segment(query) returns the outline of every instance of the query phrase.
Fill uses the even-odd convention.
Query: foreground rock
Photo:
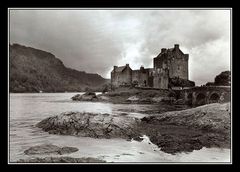
[[[197,107],[196,108],[188,109],[180,111],[175,111],[163,113],[158,115],[154,115],[142,118],[142,121],[144,121],[148,123],[157,124],[169,124],[179,126],[187,126],[192,128],[199,129],[206,131],[211,131],[225,133],[229,133],[230,131],[230,114],[231,112],[230,107],[230,103],[218,104],[220,103],[213,103],[215,104],[210,104]]]
[[[172,112],[168,112],[158,115],[146,117],[142,118],[141,128],[143,133],[149,136],[149,137],[152,142],[160,147],[162,151],[169,153],[175,153],[184,151],[188,152],[201,149],[203,147],[215,147],[230,148],[230,103],[220,104],[216,103],[202,106],[196,108],[179,111]]]
[[[138,131],[136,127],[139,121],[141,120],[126,116],[115,116],[107,114],[79,113],[81,112],[67,112],[59,115],[47,118],[37,124],[36,126],[43,129],[51,134],[61,134],[65,135],[84,136],[96,138],[120,138],[129,139],[140,136]]]
[[[35,146],[28,148],[30,149],[28,149],[23,152],[27,155],[46,154],[58,154],[62,155],[63,154],[67,154],[72,153],[78,151],[78,148],[72,147],[62,147],[62,148],[55,145],[49,144],[45,144],[41,145]]]
[[[87,92],[82,95],[78,94],[72,97],[72,100],[77,101],[97,101],[98,99],[98,98],[94,92]]]
[[[140,136],[145,135],[149,136],[151,142],[160,147],[162,151],[172,154],[185,151],[186,152],[190,152],[194,150],[198,150],[204,147],[213,147],[230,148],[230,103],[218,104],[220,103],[216,103],[180,111],[175,111],[162,113],[158,115],[154,115],[138,119],[130,117],[124,114],[116,116],[107,114],[98,114],[74,112],[63,113],[57,116],[49,117],[36,125],[51,134],[59,134],[91,137],[96,138],[117,138],[132,139],[141,141]]]
[[[87,158],[80,158],[64,157],[47,157],[43,158],[35,158],[25,159],[21,159],[16,162],[21,163],[102,163],[106,162],[106,161],[94,158],[89,157]]]

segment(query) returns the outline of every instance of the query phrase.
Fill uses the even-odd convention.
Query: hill
[[[10,92],[37,92],[41,91],[46,92],[84,91],[87,89],[97,90],[100,91],[108,81],[99,75],[95,74],[87,73],[83,71],[78,71],[64,66],[63,62],[52,54],[48,52],[33,48],[17,44],[12,44],[14,45],[10,45],[9,60],[9,88]]]

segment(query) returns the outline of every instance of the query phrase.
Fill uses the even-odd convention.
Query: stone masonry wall
[[[149,85],[149,71],[145,70],[133,70],[132,73],[132,82],[137,82],[138,84],[138,86],[143,87],[148,87]]]
[[[168,70],[166,69],[158,69],[154,71],[153,86],[154,88],[167,89],[168,89],[169,78],[168,75]]]
[[[129,68],[127,68],[121,72],[113,72],[111,75],[111,81],[112,85],[117,87],[121,85],[131,85],[132,81],[132,70]]]
[[[188,61],[184,58],[180,57],[182,58],[174,58],[169,61],[169,77],[171,78],[178,77],[184,79],[188,79]]]

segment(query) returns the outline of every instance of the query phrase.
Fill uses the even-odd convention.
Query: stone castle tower
[[[179,77],[180,78],[188,80],[188,62],[189,56],[188,54],[184,54],[180,49],[178,44],[175,44],[173,48],[168,49],[164,48],[161,49],[161,53],[156,57],[154,59],[154,69],[162,68],[165,69],[167,68],[169,71],[169,78]]]
[[[189,55],[183,53],[180,49],[178,44],[175,44],[173,48],[168,49],[162,48],[159,55],[153,59],[153,68],[145,68],[141,66],[139,70],[132,70],[129,65],[119,67],[115,66],[111,73],[111,81],[112,85],[117,87],[123,85],[129,85],[136,84],[140,87],[150,87],[164,89],[169,89],[169,83],[172,78],[177,78],[185,80],[188,80],[188,63]]]

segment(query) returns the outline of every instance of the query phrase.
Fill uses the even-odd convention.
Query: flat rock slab
[[[52,134],[70,135],[86,137],[101,138],[120,138],[129,139],[134,138],[140,136],[140,135],[137,129],[137,125],[140,120],[132,117],[126,116],[118,116],[107,114],[82,113],[82,112],[66,112],[59,115],[47,118],[38,123],[36,126]]]
[[[217,103],[213,103],[215,104],[210,104],[180,111],[175,111],[163,113],[159,115],[155,115],[149,116],[142,118],[142,121],[153,124],[158,124],[156,125],[164,124],[168,124],[180,126],[187,126],[192,128],[199,129],[207,131],[224,132],[222,133],[228,132],[229,134],[231,125],[230,124],[230,118],[231,112],[230,107],[230,103],[222,103],[224,104]]]
[[[230,148],[231,139],[230,138],[230,114],[230,103],[218,104],[220,103],[215,103],[202,106],[195,108],[179,111],[168,112],[157,115],[154,115],[142,118],[141,127],[144,134],[148,136],[153,143],[160,147],[162,151],[173,154],[180,152],[190,152],[194,150],[199,150],[203,147],[213,147]]]
[[[94,158],[89,157],[85,158],[80,158],[64,157],[47,157],[43,158],[38,158],[22,159],[18,160],[17,163],[105,163],[106,161]]]
[[[55,145],[49,144],[45,144],[41,145],[35,146],[28,148],[30,149],[28,149],[23,152],[27,155],[46,154],[59,154],[59,155],[72,153],[78,151],[78,148],[72,147],[62,147],[62,148]]]

